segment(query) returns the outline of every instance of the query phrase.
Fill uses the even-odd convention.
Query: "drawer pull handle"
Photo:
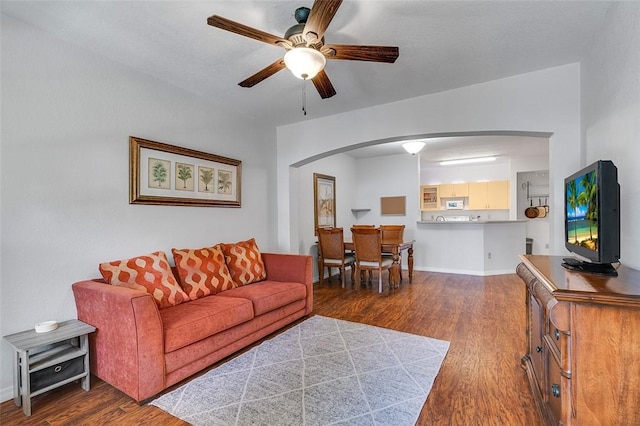
[[[54,372],[58,373],[62,370],[62,366],[61,365],[57,365],[54,369]]]
[[[542,347],[540,346],[536,346],[536,351],[537,353],[541,353],[542,351]]]
[[[552,389],[552,395],[557,398],[561,397],[560,396],[560,389],[559,385],[554,383],[551,387]]]
[[[558,339],[559,341],[560,335],[559,330],[557,329],[555,329],[554,334],[554,335],[557,341]]]

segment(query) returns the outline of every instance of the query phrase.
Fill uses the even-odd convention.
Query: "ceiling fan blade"
[[[383,46],[349,45],[324,45],[321,50],[328,59],[353,60],[392,63],[399,57],[399,47]]]
[[[285,68],[284,60],[281,58],[259,71],[238,84],[239,86],[244,87],[252,87],[262,81],[281,70]]]
[[[329,78],[324,70],[321,70],[312,80],[314,85],[323,100],[324,99],[329,98],[337,94]]]
[[[217,15],[213,15],[207,19],[207,23],[212,26],[254,39],[262,42],[276,46],[283,46],[293,47],[289,41],[278,36],[273,35],[246,25],[228,19]]]
[[[315,0],[308,17],[303,31],[303,35],[308,44],[313,44],[322,39],[325,32],[330,23],[342,2],[342,0]]]

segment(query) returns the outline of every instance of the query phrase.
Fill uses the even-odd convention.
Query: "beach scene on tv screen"
[[[580,176],[566,183],[567,241],[571,244],[578,245],[593,250],[598,250],[598,223],[597,188],[597,181],[596,170]]]

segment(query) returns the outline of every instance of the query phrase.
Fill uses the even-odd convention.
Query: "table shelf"
[[[79,380],[83,379],[88,376],[89,372],[83,372],[83,373],[76,375],[55,383],[43,388],[36,391],[31,392],[30,394],[32,398],[39,395],[69,383]]]
[[[53,348],[30,356],[29,359],[29,372],[32,373],[63,362],[85,355],[87,352],[71,344],[63,344]]]
[[[14,402],[18,407],[22,406],[25,416],[31,416],[31,398],[80,379],[83,390],[89,391],[90,385],[89,356],[88,334],[95,331],[95,327],[75,319],[61,322],[57,329],[44,333],[37,333],[33,329],[9,335],[4,337],[14,350],[13,361],[13,372]]]

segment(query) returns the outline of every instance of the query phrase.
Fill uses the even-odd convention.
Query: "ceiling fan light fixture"
[[[403,147],[409,154],[414,155],[421,151],[425,145],[425,142],[413,141],[412,142],[408,142],[403,144]]]
[[[304,47],[297,47],[290,50],[285,54],[284,59],[285,64],[295,77],[304,80],[312,79],[321,71],[322,71],[326,63],[326,58],[321,52],[315,49]]]

